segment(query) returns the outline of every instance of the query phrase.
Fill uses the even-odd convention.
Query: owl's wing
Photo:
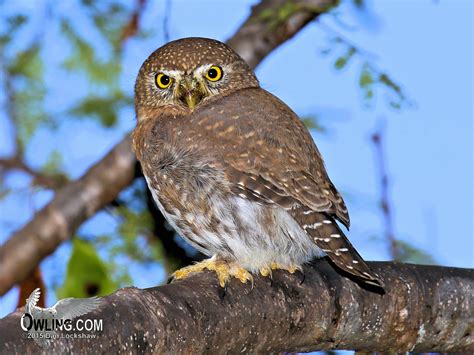
[[[342,222],[348,229],[350,222],[348,212],[343,200],[330,181],[324,181],[318,182],[305,171],[281,171],[277,173],[264,169],[251,171],[239,170],[229,165],[226,170],[229,181],[233,182],[232,187],[233,191],[239,194],[243,194],[248,198],[259,202],[270,203],[274,203],[286,209],[290,209],[299,205],[303,205],[314,211],[326,213]]]
[[[308,130],[290,108],[274,96],[261,89],[239,90],[239,94],[226,98],[224,108],[216,107],[214,112],[223,111],[223,115],[232,118],[221,122],[220,128],[234,144],[225,144],[222,151],[224,168],[235,189],[258,200],[275,202],[283,207],[290,207],[286,204],[301,204],[315,211],[327,213],[340,221],[348,228],[350,224],[347,208],[342,198],[328,177],[322,158]]]
[[[325,205],[319,205],[319,211],[325,209],[326,211],[320,212],[316,209],[309,207],[309,203],[303,202],[307,197],[301,193],[300,186],[293,195],[291,190],[277,187],[273,181],[278,181],[278,175],[274,174],[271,182],[260,175],[239,171],[229,166],[227,170],[227,176],[232,185],[233,192],[244,198],[270,205],[275,204],[286,209],[289,213],[314,242],[339,268],[358,277],[367,283],[383,288],[383,283],[378,275],[372,271],[344,234],[328,211],[332,207],[329,203]],[[306,186],[313,187],[314,182],[306,183],[302,184],[304,192]],[[312,202],[324,200],[311,196],[312,200],[306,200]],[[294,172],[293,176],[297,178],[298,174]]]
[[[261,89],[241,90],[238,94],[223,100],[222,107],[217,103],[213,110],[221,115],[209,115],[206,119],[211,137],[207,142],[222,142],[220,164],[234,193],[244,198],[260,203],[279,206],[287,210],[318,247],[322,249],[339,268],[362,279],[366,282],[378,286],[382,285],[380,278],[373,273],[345,236],[333,218],[340,220],[345,226],[349,228],[349,218],[347,209],[342,198],[328,177],[322,158],[306,128],[291,109],[275,97]],[[212,118],[217,121],[211,123]]]

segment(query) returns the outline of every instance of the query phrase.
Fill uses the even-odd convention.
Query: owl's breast
[[[218,219],[219,207],[220,203],[227,200],[230,189],[222,171],[216,163],[215,156],[196,146],[196,139],[193,143],[177,130],[170,129],[162,126],[154,132],[151,125],[147,131],[134,136],[135,149],[151,192],[157,205],[167,220],[175,229],[201,252],[208,253],[221,247],[222,240],[217,237],[222,226]]]
[[[220,214],[229,207],[224,206],[228,199],[229,189],[220,178],[221,173],[204,164],[187,165],[187,155],[177,158],[176,152],[162,157],[163,161],[155,165],[157,169],[143,169],[150,190],[157,205],[171,226],[183,237],[197,249],[208,255],[212,255],[225,248],[225,236],[229,231],[220,219]]]

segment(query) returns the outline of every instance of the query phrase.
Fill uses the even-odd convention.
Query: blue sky
[[[373,148],[370,142],[370,134],[385,121],[386,142],[385,149],[389,174],[396,236],[431,254],[439,264],[460,267],[474,267],[473,222],[473,57],[473,3],[469,1],[391,1],[369,1],[371,12],[362,15],[351,6],[341,5],[337,18],[326,16],[321,18],[325,31],[316,22],[309,25],[294,39],[281,46],[263,61],[256,71],[263,87],[278,96],[300,115],[316,114],[329,132],[313,134],[332,180],[345,197],[351,216],[352,227],[348,235],[367,260],[388,260],[387,245],[373,238],[380,235],[383,227],[381,214],[377,206],[379,195]],[[120,139],[134,124],[133,112],[125,109],[121,114],[119,127],[112,132],[101,128],[93,121],[64,121],[53,141],[49,132],[40,132],[34,137],[27,156],[33,164],[45,161],[52,149],[61,147],[68,152],[64,165],[71,176],[78,177]],[[320,53],[327,42],[327,28],[333,29],[370,54],[371,61],[397,81],[416,103],[414,107],[397,112],[386,107],[384,90],[378,92],[376,107],[367,110],[362,103],[358,82],[361,60],[355,57],[343,71],[333,69],[334,56],[324,57]],[[218,6],[219,16],[215,16],[217,1],[173,1],[169,24],[171,39],[192,36],[203,36],[224,40],[231,36],[250,11],[249,5],[254,2],[228,1],[225,6]],[[155,28],[155,34],[145,40],[130,40],[124,54],[126,71],[121,84],[131,92],[138,67],[151,51],[163,44],[162,24],[163,2],[149,4],[144,19],[145,28]],[[51,198],[51,194],[41,192],[30,201],[24,196],[11,197],[0,204],[1,216],[4,223],[0,224],[0,242],[5,239]],[[49,286],[61,281],[70,251],[69,245],[65,244],[43,262],[42,269]],[[57,75],[55,56],[51,55],[52,88],[49,96],[51,105],[59,96],[64,105],[75,97],[75,87],[64,86],[68,74]],[[159,266],[150,266],[144,278],[143,268],[131,263],[130,269],[137,287],[150,287],[162,281],[163,273]],[[113,219],[105,213],[101,213],[83,226],[83,232],[110,231]],[[16,289],[0,299],[0,316],[10,313],[16,302]],[[4,117],[0,117],[0,154],[9,153],[8,130]],[[60,53],[62,46],[53,30],[47,37],[50,54]],[[28,182],[20,173],[9,176],[9,184],[22,187]],[[66,2],[61,5],[65,11],[74,11],[74,6]],[[78,87],[85,90],[92,89],[86,82],[78,82]],[[55,295],[49,292],[48,303],[54,302]],[[23,2],[21,6],[34,8],[31,2]],[[83,36],[94,36],[84,28]]]

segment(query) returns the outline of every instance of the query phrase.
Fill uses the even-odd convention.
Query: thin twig
[[[384,235],[387,242],[388,242],[390,254],[393,260],[400,261],[400,252],[395,235],[392,212],[392,208],[390,202],[389,180],[385,155],[384,152],[384,127],[381,126],[372,134],[371,139],[374,145],[375,159],[377,174],[380,186],[380,206],[383,212],[384,228]],[[385,123],[384,119],[382,123]]]
[[[130,19],[124,27],[121,34],[120,39],[120,43],[122,44],[131,37],[135,36],[138,32],[140,28],[140,24],[141,16],[145,7],[146,1],[144,0],[137,0],[137,3],[135,9],[132,13]]]
[[[319,21],[317,26],[327,33],[329,33],[336,39],[343,43],[347,46],[356,50],[357,53],[362,56],[369,60],[370,59],[372,60],[377,59],[377,56],[373,53],[365,49],[364,49],[359,45],[352,41],[348,39],[330,26],[323,22],[324,21]],[[374,69],[376,69],[375,66]]]
[[[8,72],[6,65],[6,59],[0,51],[0,68],[3,73],[3,80],[2,84],[4,95],[4,100],[3,105],[5,109],[4,110],[7,119],[10,123],[13,132],[14,142],[14,156],[23,156],[23,150],[21,142],[19,136],[17,124],[17,119],[15,109],[15,97],[12,79],[12,76]]]
[[[68,181],[68,179],[65,175],[61,174],[48,175],[34,169],[27,164],[26,165],[25,161],[18,155],[7,158],[0,158],[0,174],[4,174],[8,170],[18,170],[26,173],[33,178],[32,185],[45,187],[51,189],[56,190],[64,186]]]
[[[169,20],[171,15],[171,0],[165,0],[165,5],[163,23],[163,32],[165,43],[169,43],[170,39]]]

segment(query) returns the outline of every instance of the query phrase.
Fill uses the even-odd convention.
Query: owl
[[[271,276],[272,270],[283,269],[293,273],[302,269],[303,264],[317,257],[328,256],[336,267],[366,283],[382,286],[381,280],[367,265],[343,233],[337,221],[348,228],[350,221],[345,203],[328,176],[321,156],[309,132],[297,116],[284,102],[260,87],[258,80],[246,62],[228,46],[216,40],[203,38],[185,38],[168,43],[152,53],[140,68],[135,85],[135,103],[137,122],[133,135],[133,146],[154,200],[170,225],[191,245],[210,258],[174,272],[175,280],[206,269],[214,271],[221,286],[225,286],[232,276],[242,282],[253,281],[253,275]]]

